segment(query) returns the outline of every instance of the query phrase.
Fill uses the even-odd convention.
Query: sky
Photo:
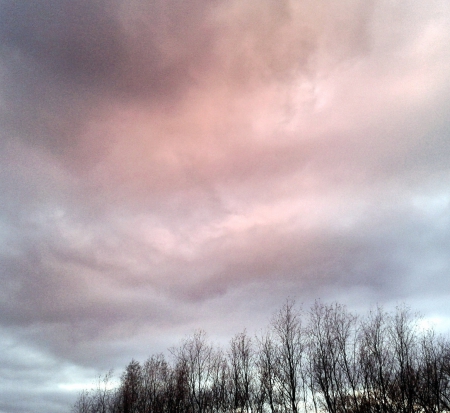
[[[197,329],[204,329],[212,341],[223,343],[245,328],[253,335],[262,330],[289,296],[307,308],[316,300],[342,303],[352,311],[363,312],[378,304],[390,309],[403,302],[443,332],[450,330],[450,3],[446,0],[412,1],[384,0],[44,0],[24,1],[0,0],[0,413],[52,413],[69,411],[78,391],[112,368],[119,374],[132,358],[143,360],[174,345]]]

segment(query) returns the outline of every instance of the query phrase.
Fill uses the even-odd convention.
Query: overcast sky
[[[409,1],[381,0],[0,0],[0,413],[60,413],[69,409],[79,390],[113,367],[118,374],[133,357],[139,360],[174,345],[197,328],[205,329],[212,341],[225,342],[245,327],[252,335],[267,325],[273,312],[290,296],[307,307],[316,299],[342,302],[351,310],[363,312],[378,303],[388,308],[404,302],[444,331],[450,330],[450,5],[448,0]]]

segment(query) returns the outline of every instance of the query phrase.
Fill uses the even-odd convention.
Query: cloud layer
[[[258,331],[288,295],[308,304],[316,298],[339,301],[360,310],[377,302],[389,306],[403,301],[448,327],[450,216],[450,120],[450,9],[445,0],[409,5],[384,0],[331,2],[302,0],[222,1],[189,0],[128,1],[40,0],[24,3],[0,0],[0,263],[0,324],[3,353],[0,412],[34,412],[42,399],[41,411],[59,411],[74,398],[73,387],[112,367],[120,368],[130,359],[163,350],[200,326],[222,341],[244,326]]]

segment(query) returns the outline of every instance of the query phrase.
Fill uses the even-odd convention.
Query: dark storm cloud
[[[37,67],[42,67],[55,77],[51,81],[61,80],[69,83],[73,82],[77,84],[101,82],[103,77],[109,78],[109,74],[114,72],[122,57],[120,42],[120,29],[114,16],[116,5],[112,2],[92,1],[75,1],[38,1],[30,3],[20,3],[8,1],[3,1],[1,18],[2,28],[0,33],[4,52],[19,55],[33,60]]]
[[[4,104],[2,116],[3,134],[24,137],[30,142],[44,145],[57,153],[76,146],[77,135],[81,134],[90,108],[89,101],[89,89],[96,88],[103,82],[107,82],[121,58],[121,50],[116,25],[104,3],[99,2],[67,1],[39,1],[27,3],[4,1],[0,6],[2,11],[0,15],[1,65],[3,74],[2,97]]]
[[[162,103],[172,101],[192,80],[189,71],[194,67],[204,64],[211,36],[206,34],[199,23],[204,6],[202,2],[174,2],[124,3],[107,1],[40,1],[21,3],[3,0],[0,4],[0,64],[2,76],[2,139],[17,137],[42,146],[62,156],[67,165],[74,164],[73,156],[81,164],[95,162],[110,144],[107,136],[97,136],[93,139],[86,138],[86,131],[91,121],[106,116],[114,100],[141,99]]]
[[[43,0],[23,3],[1,1],[0,27],[2,86],[2,139],[14,136],[45,147],[54,153],[62,155],[65,163],[72,166],[95,163],[112,144],[110,135],[88,136],[91,123],[110,117],[115,105],[131,101],[142,101],[172,111],[189,90],[222,83],[231,88],[255,88],[263,82],[286,81],[301,72],[315,71],[312,55],[323,43],[341,59],[366,50],[367,40],[367,21],[372,6],[348,6],[349,16],[334,6],[328,12],[310,1],[301,6],[287,1],[278,2],[267,0],[255,7],[251,2],[207,2],[203,0],[181,1],[177,0],[148,2]],[[333,14],[337,17],[329,29],[330,18]]]

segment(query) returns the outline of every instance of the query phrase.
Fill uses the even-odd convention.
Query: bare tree
[[[162,354],[159,354],[151,357],[143,364],[141,371],[141,376],[142,380],[139,398],[139,413],[157,413],[165,411],[167,386],[170,380],[170,367]]]
[[[142,370],[141,366],[138,361],[133,359],[128,365],[125,370],[122,376],[121,384],[122,404],[123,413],[138,413],[139,409],[139,405],[140,395],[142,387]]]
[[[111,386],[111,380],[113,376],[113,370],[111,370],[102,377],[100,376],[98,379],[97,386],[93,395],[94,402],[95,408],[98,413],[106,413],[110,412],[113,401],[113,392]]]
[[[213,365],[214,351],[212,345],[207,342],[205,332],[200,330],[194,333],[192,337],[185,340],[180,349],[175,350],[175,355],[179,364],[185,366],[187,375],[187,380],[189,388],[189,397],[191,406],[194,412],[201,413],[206,412],[211,396],[210,391],[212,386],[213,374]]]
[[[390,398],[390,390],[391,384],[394,378],[394,373],[393,369],[394,357],[389,338],[389,316],[380,306],[375,311],[371,311],[361,324],[359,356],[362,379],[362,395],[364,405],[370,407],[370,411],[393,412]]]
[[[72,408],[72,412],[75,413],[91,413],[93,409],[93,400],[88,390],[82,390],[78,396],[78,397]]]
[[[73,413],[111,413],[114,409],[114,403],[115,397],[114,390],[111,385],[111,382],[113,371],[111,370],[103,376],[98,377],[95,387],[89,391],[85,390],[81,392],[72,409]]]
[[[168,383],[166,383],[166,390],[164,394],[164,402],[168,413],[178,413],[193,412],[190,408],[189,385],[188,379],[189,375],[186,360],[177,358],[169,373]]]
[[[308,328],[308,351],[312,366],[312,374],[313,392],[321,393],[321,404],[331,413],[337,413],[339,406],[339,400],[342,393],[342,378],[339,374],[338,365],[338,360],[339,348],[335,338],[332,313],[332,308],[326,306],[318,302],[316,302],[310,311],[310,316]]]
[[[293,413],[297,413],[299,404],[301,400],[301,392],[303,388],[301,381],[302,379],[301,369],[305,350],[305,339],[301,323],[300,313],[295,307],[295,302],[292,300],[287,300],[283,307],[275,316],[272,322],[272,326],[276,340],[276,353],[279,365],[277,371],[277,376],[278,384],[282,397],[282,401],[289,410]]]
[[[444,339],[431,330],[426,332],[420,340],[420,351],[418,371],[418,378],[417,393],[418,403],[425,413],[437,413],[446,410],[450,410],[449,398],[450,394],[450,372],[446,370],[446,365],[450,354],[448,346]]]
[[[328,314],[331,319],[331,323],[327,325],[331,326],[331,334],[334,339],[336,347],[336,358],[335,375],[336,385],[339,386],[340,406],[340,410],[344,412],[354,412],[360,410],[360,403],[361,371],[359,367],[358,356],[358,347],[359,343],[358,336],[359,330],[357,324],[357,317],[349,312],[345,307],[337,303],[328,306]]]
[[[399,307],[395,313],[386,313],[379,307],[364,318],[359,318],[341,305],[316,302],[309,311],[306,326],[302,322],[302,314],[289,299],[275,315],[266,333],[256,340],[256,347],[246,331],[234,336],[227,351],[216,349],[208,342],[204,331],[197,331],[171,352],[174,357],[168,362],[163,355],[152,356],[142,365],[133,359],[126,368],[117,387],[111,387],[112,371],[99,379],[93,390],[81,392],[72,409],[73,413],[325,413],[438,413],[450,411],[450,342],[432,331],[424,332],[417,328],[417,318],[406,307]]]
[[[254,351],[251,339],[245,331],[233,337],[230,343],[229,355],[231,384],[231,390],[233,402],[233,410],[249,413],[252,409],[253,400],[254,370]]]
[[[219,413],[224,413],[229,411],[231,403],[229,389],[231,380],[230,375],[230,369],[226,358],[222,350],[220,348],[215,354],[212,364],[212,383],[211,387],[212,405],[212,411]]]
[[[256,362],[258,375],[259,391],[261,402],[263,405],[267,403],[271,413],[276,413],[278,404],[277,399],[277,377],[279,376],[277,372],[278,365],[277,361],[276,346],[272,337],[269,333],[268,333],[258,340],[258,353]]]
[[[418,346],[416,317],[413,316],[408,308],[404,307],[398,307],[396,312],[390,319],[390,339],[394,357],[393,359],[394,363],[391,367],[396,373],[390,387],[391,391],[390,397],[398,412],[409,413],[416,411],[417,375],[417,366]]]

